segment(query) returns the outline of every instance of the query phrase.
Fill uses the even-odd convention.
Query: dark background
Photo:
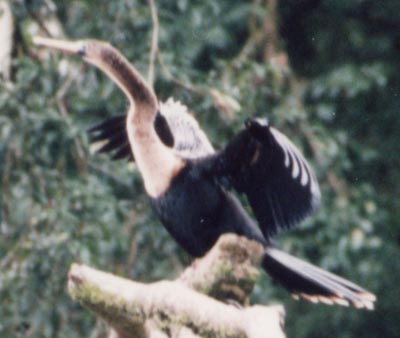
[[[189,106],[215,145],[220,147],[239,129],[247,116],[264,116],[299,145],[315,168],[322,190],[323,204],[320,210],[297,229],[279,236],[280,245],[286,250],[355,281],[378,295],[375,312],[294,301],[264,275],[255,289],[253,301],[259,303],[283,303],[286,309],[286,332],[292,338],[357,337],[396,338],[400,331],[400,263],[399,259],[400,177],[400,0],[343,0],[191,1],[157,1],[159,24],[159,52],[155,64],[155,89],[161,101],[173,96]],[[72,262],[80,262],[121,275],[143,281],[175,277],[190,261],[167,234],[151,211],[137,170],[123,162],[114,163],[90,150],[85,129],[105,117],[125,112],[128,102],[111,81],[93,67],[85,65],[81,60],[33,48],[31,34],[65,36],[71,39],[95,38],[109,41],[124,53],[145,76],[148,71],[153,23],[147,1],[63,1],[10,1],[14,18],[13,53],[10,79],[3,78],[0,83],[0,337],[99,337],[103,329],[91,314],[69,298],[66,285],[67,271]]]

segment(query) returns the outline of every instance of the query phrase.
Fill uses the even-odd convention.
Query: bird
[[[144,182],[144,187],[154,211],[169,233],[186,252],[195,257],[201,257],[209,251],[223,233],[233,233],[258,242],[264,249],[261,266],[273,280],[288,290],[295,299],[303,298],[314,303],[318,302],[369,309],[373,309],[376,296],[358,285],[279,249],[273,240],[279,232],[296,226],[320,206],[321,196],[318,182],[312,169],[300,151],[289,138],[269,123],[268,119],[250,118],[246,120],[242,129],[221,150],[215,150],[208,138],[186,106],[172,98],[160,103],[152,88],[130,62],[115,48],[107,42],[91,39],[69,41],[35,36],[33,40],[36,45],[79,56],[105,73],[124,93],[129,102],[128,113],[109,118],[88,129],[93,142],[104,142],[98,152],[109,153],[113,160],[126,158],[135,162]],[[237,195],[245,195],[255,217],[250,216]]]

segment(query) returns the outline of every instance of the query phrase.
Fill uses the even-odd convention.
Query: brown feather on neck
[[[104,65],[111,70],[116,80],[120,83],[133,99],[137,105],[146,105],[154,107],[156,110],[157,104],[156,96],[136,69],[129,64],[129,63],[117,50],[110,46],[110,48],[103,48],[100,54]]]
[[[141,75],[117,49],[107,43],[95,40],[87,40],[85,47],[85,60],[90,63],[96,66],[104,72],[120,87],[127,97],[132,105],[136,106],[137,113],[144,108],[148,114],[156,114],[158,107],[157,99],[152,89]]]
[[[185,165],[184,161],[176,156],[171,150],[162,143],[155,131],[154,122],[158,107],[157,98],[153,91],[139,73],[117,50],[110,46],[106,46],[101,51],[101,62],[98,66],[106,72],[119,86],[127,96],[130,102],[130,109],[127,116],[126,125],[130,145],[132,150],[135,155],[135,160],[144,180],[146,190],[149,195],[155,198],[161,196],[169,187],[173,179],[177,174]]]

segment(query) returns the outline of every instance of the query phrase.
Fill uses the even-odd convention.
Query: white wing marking
[[[286,168],[289,168],[290,159],[293,163],[292,174],[291,172],[293,178],[296,179],[300,176],[300,184],[305,187],[310,183],[310,189],[313,195],[319,195],[319,190],[318,185],[314,176],[306,161],[301,153],[293,143],[283,134],[276,129],[271,127],[270,129],[273,135],[276,139],[284,152],[285,157],[284,164]]]
[[[271,130],[273,134],[278,141],[278,142],[281,146],[281,147],[284,152],[285,159],[284,160],[284,164],[286,168],[289,168],[290,164],[290,160],[291,158],[289,156],[287,147],[285,142],[282,136],[284,135],[272,128],[271,129]]]
[[[293,166],[292,172],[292,176],[295,180],[299,175],[300,171],[296,155],[295,153],[290,152],[290,154],[292,158]]]
[[[301,164],[301,185],[305,187],[308,184],[309,180],[309,173],[307,169],[307,167],[302,161],[298,162]]]
[[[213,147],[198,123],[189,112],[187,107],[178,101],[176,101],[172,98],[169,98],[165,103],[160,102],[160,112],[167,120],[169,126],[170,126],[174,139],[174,152],[181,157],[188,158],[196,158],[214,153]]]

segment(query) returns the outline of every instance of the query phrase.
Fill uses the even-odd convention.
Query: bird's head
[[[87,62],[93,64],[109,76],[125,93],[132,103],[133,102],[150,107],[155,111],[157,108],[157,100],[153,91],[139,73],[126,59],[122,54],[107,42],[92,39],[71,41],[39,37],[34,37],[33,41],[35,45],[42,46],[69,54],[73,54],[81,56]]]
[[[68,54],[73,54],[81,56],[86,62],[93,64],[101,68],[102,64],[102,60],[107,57],[104,52],[113,48],[109,43],[103,41],[91,39],[83,40],[70,41],[58,39],[39,37],[34,37],[33,41],[35,45],[41,46],[56,50]]]

